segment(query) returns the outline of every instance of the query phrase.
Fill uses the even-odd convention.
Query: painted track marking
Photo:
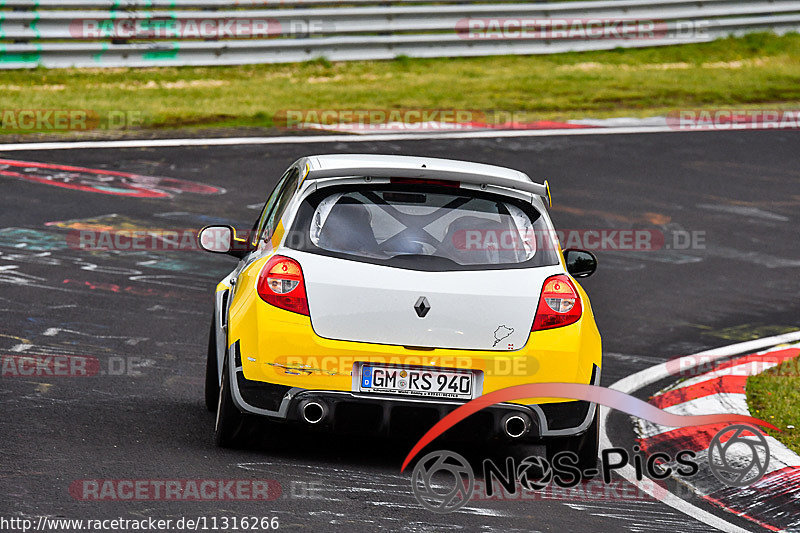
[[[385,141],[442,140],[539,137],[589,135],[608,135],[654,133],[686,133],[712,131],[732,131],[711,129],[681,130],[666,126],[654,127],[630,127],[598,128],[580,128],[541,130],[523,130],[479,131],[444,133],[410,133],[354,135],[350,134],[314,135],[305,136],[299,135],[260,137],[204,138],[126,140],[104,141],[76,141],[0,144],[0,152],[13,151],[77,149],[206,146],[245,145],[341,143],[351,143]]]
[[[721,358],[762,349],[784,343],[800,341],[800,331],[784,334],[735,344],[701,352],[674,360],[662,363],[633,374],[614,383],[608,388],[615,389],[630,394],[648,385],[670,376],[670,371],[676,364],[685,371]],[[698,507],[670,493],[656,497],[653,490],[636,480],[634,468],[628,465],[617,472],[626,480],[665,504],[710,526],[729,533],[746,533],[746,530]],[[600,406],[601,422],[601,447],[606,448],[612,446],[607,430],[608,408]],[[679,366],[682,361],[691,363],[685,366]]]

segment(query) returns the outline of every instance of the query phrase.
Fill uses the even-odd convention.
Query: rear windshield
[[[532,205],[513,199],[456,188],[448,189],[422,186],[412,189],[386,185],[382,187],[325,189],[308,197],[300,208],[287,243],[292,248],[368,262],[422,270],[459,270],[556,265],[558,260],[541,215]]]

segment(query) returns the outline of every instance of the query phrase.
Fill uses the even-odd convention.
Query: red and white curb
[[[616,135],[672,133],[715,132],[737,130],[766,130],[770,129],[789,130],[800,129],[800,119],[793,122],[764,122],[753,126],[747,125],[731,126],[727,123],[713,124],[701,123],[685,127],[668,124],[666,117],[632,118],[621,117],[612,119],[592,119],[572,120],[564,122],[542,121],[520,124],[493,125],[485,128],[454,128],[452,123],[426,123],[421,126],[404,124],[402,129],[372,128],[368,131],[355,131],[352,125],[341,125],[339,130],[321,125],[312,129],[331,132],[319,135],[299,135],[295,134],[266,137],[233,137],[142,139],[81,141],[28,142],[0,144],[0,152],[87,149],[164,148],[203,146],[237,146],[388,142],[433,140],[440,141],[456,141],[470,139],[496,139],[564,136]]]
[[[800,526],[800,495],[796,494],[800,486],[800,457],[771,436],[766,436],[771,453],[768,468],[761,480],[746,488],[731,488],[720,483],[717,479],[701,470],[698,475],[688,480],[689,485],[695,493],[717,505],[774,531],[778,531]],[[713,364],[713,369],[702,373],[702,365],[692,373],[694,377],[672,385],[650,398],[650,403],[674,414],[688,415],[733,413],[758,417],[758,413],[749,413],[745,389],[747,377],[758,374],[800,355],[800,343],[792,345],[783,345]],[[679,450],[690,450],[696,453],[698,463],[707,464],[707,451],[714,435],[729,424],[672,429],[638,418],[635,428],[641,448],[648,454],[662,451],[675,453]],[[678,364],[673,366],[677,377],[681,374]]]
[[[720,131],[754,129],[800,129],[800,111],[769,112],[753,110],[749,115],[747,111],[717,110],[708,110],[697,112],[687,109],[684,117],[682,112],[674,112],[666,116],[638,117],[624,117],[575,119],[563,121],[547,120],[519,121],[515,120],[495,123],[477,120],[467,121],[428,121],[344,122],[324,124],[310,122],[297,124],[290,129],[301,130],[305,129],[362,135],[372,135],[407,133],[429,134],[446,132],[537,131],[563,131],[587,129],[597,130],[630,129],[658,131],[670,130],[679,131],[701,131],[705,130]]]
[[[611,124],[605,124],[603,120],[597,120],[585,124],[580,121],[535,121],[523,123],[509,122],[495,125],[476,121],[464,122],[429,121],[417,122],[399,122],[395,121],[373,124],[366,123],[304,124],[302,129],[312,129],[326,131],[364,135],[369,134],[407,133],[411,132],[424,133],[468,131],[487,131],[496,130],[500,131],[519,130],[555,130],[606,127],[610,128]],[[636,123],[628,125],[643,126],[635,118]],[[667,126],[665,118],[660,125]]]
[[[711,350],[665,362],[620,380],[610,387],[630,394],[652,383],[690,373],[693,377],[664,389],[650,400],[653,404],[676,414],[705,414],[728,413],[749,414],[744,389],[747,376],[762,372],[800,354],[800,331]],[[796,530],[800,525],[800,458],[772,437],[767,437],[771,456],[768,471],[762,479],[747,488],[727,487],[710,475],[699,475],[688,480],[691,490],[708,501],[773,531]],[[636,419],[635,426],[640,444],[649,454],[661,450],[689,449],[696,452],[698,463],[706,462],[706,451],[712,438],[723,426],[674,430]],[[668,505],[722,531],[738,532],[745,530],[672,494],[651,494]],[[602,408],[603,429],[601,438],[603,448],[612,446],[605,425],[608,409]],[[634,468],[629,466],[619,471],[629,482],[641,486],[643,482],[636,482]]]
[[[567,130],[597,128],[668,128],[679,129],[664,116],[656,116],[643,118],[629,117],[620,117],[601,119],[584,119],[561,121],[544,120],[520,122],[512,121],[494,124],[477,121],[460,122],[432,121],[411,122],[389,121],[375,124],[359,122],[322,124],[314,123],[304,123],[300,129],[307,129],[363,135],[368,134],[383,134],[416,132],[422,133],[470,131],[493,131],[558,130]]]

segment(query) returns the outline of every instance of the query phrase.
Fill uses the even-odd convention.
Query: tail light
[[[550,329],[565,326],[577,322],[582,314],[581,302],[576,289],[571,280],[565,275],[555,275],[546,279],[543,288],[533,326],[531,331]]]
[[[284,256],[276,255],[271,258],[262,270],[258,281],[257,290],[260,297],[269,304],[282,309],[308,316],[309,314],[308,305],[302,270],[299,263],[293,259]]]

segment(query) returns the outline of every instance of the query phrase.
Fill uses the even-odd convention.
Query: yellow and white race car
[[[401,431],[411,421],[427,421],[431,425],[458,406],[485,393],[515,385],[544,382],[600,384],[601,341],[586,293],[574,279],[590,275],[597,268],[594,255],[577,249],[562,252],[547,210],[550,200],[549,186],[534,182],[522,172],[490,165],[422,157],[371,155],[320,155],[301,158],[289,167],[270,194],[258,220],[246,237],[227,226],[209,226],[200,231],[200,246],[209,251],[237,256],[239,265],[217,286],[207,363],[206,405],[216,413],[215,442],[222,447],[238,445],[249,415],[332,430]],[[585,464],[594,464],[598,443],[598,419],[595,404],[549,398],[534,398],[495,405],[461,423],[472,424],[468,435],[546,444],[549,455],[565,448],[577,452]]]

